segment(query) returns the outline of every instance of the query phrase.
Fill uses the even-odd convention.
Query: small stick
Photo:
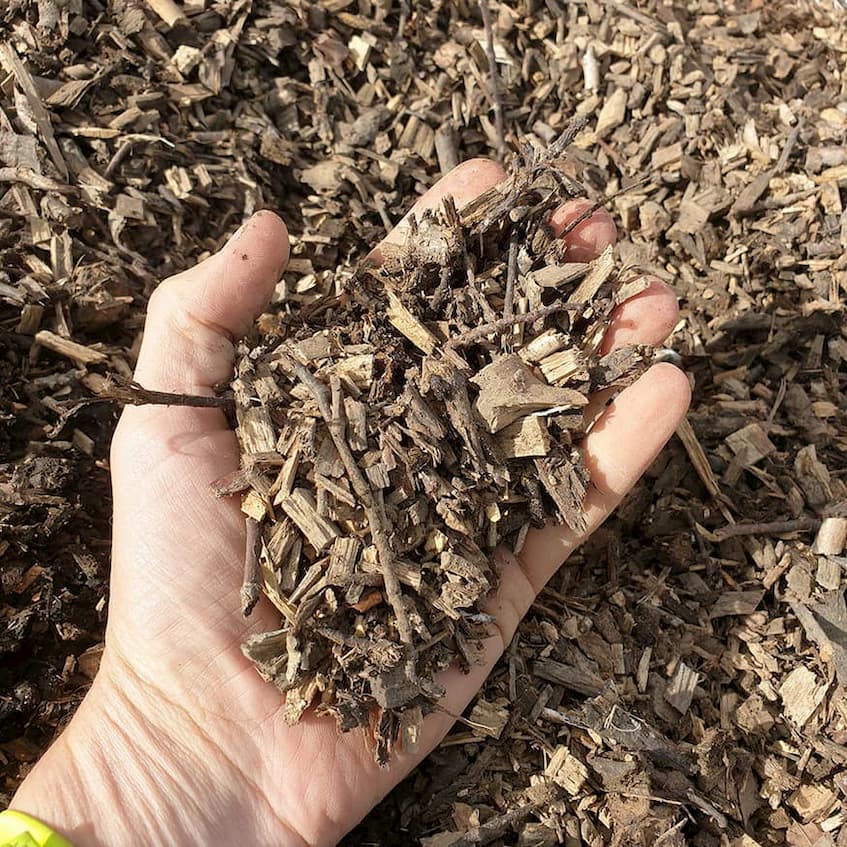
[[[490,76],[491,97],[494,111],[495,125],[497,136],[497,151],[498,159],[502,162],[505,158],[505,132],[503,108],[494,48],[494,36],[488,0],[478,0],[486,36],[486,52],[489,66]]]
[[[499,319],[488,324],[485,324],[452,339],[445,346],[445,350],[452,350],[456,348],[468,346],[491,334],[499,333],[514,325],[520,325],[533,322],[550,315],[566,311],[579,311],[585,304],[567,302],[565,303],[557,303],[541,307],[525,314]]]
[[[515,824],[523,820],[539,808],[539,804],[530,802],[489,820],[485,823],[468,830],[457,840],[451,843],[456,847],[470,847],[470,845],[486,845],[501,837]]]
[[[734,524],[718,530],[712,534],[717,541],[723,541],[733,537],[763,534],[779,534],[798,531],[809,531],[818,529],[821,523],[821,519],[805,517],[797,519],[759,523]]]
[[[388,599],[397,620],[397,626],[401,639],[408,648],[408,665],[412,672],[410,680],[414,681],[414,651],[411,626],[406,612],[399,581],[394,569],[394,557],[390,547],[388,522],[382,504],[378,502],[354,457],[345,436],[345,423],[343,413],[343,398],[340,381],[336,376],[331,378],[332,402],[326,387],[305,366],[294,360],[288,360],[297,377],[309,390],[315,400],[356,494],[363,503],[374,543],[377,549],[380,570]]]
[[[250,616],[260,597],[260,573],[259,548],[261,539],[260,524],[254,518],[246,516],[246,543],[244,569],[244,573],[240,596],[243,614],[245,618]]]
[[[409,0],[400,0],[400,12],[396,39],[399,40],[403,38],[404,31],[411,11]]]
[[[676,842],[682,828],[689,823],[689,818],[683,817],[669,829],[664,832],[655,842],[656,847],[663,844],[668,843],[672,841]]]
[[[504,308],[504,319],[511,319],[514,313],[513,305],[514,297],[514,291],[517,274],[518,244],[518,238],[516,232],[513,232],[510,239]]]
[[[22,166],[15,167],[0,167],[0,183],[21,183],[33,189],[63,193],[73,193],[76,187],[62,184],[48,177],[43,176],[37,173],[30,168]]]
[[[613,193],[606,195],[602,198],[594,203],[564,227],[557,237],[562,238],[571,232],[580,224],[589,218],[597,211],[616,198],[629,192],[648,181],[651,177],[649,175],[641,178],[632,184]]]
[[[123,386],[113,385],[99,393],[98,399],[115,401],[128,405],[156,405],[198,407],[208,407],[226,409],[234,409],[234,401],[232,397],[224,396],[206,396],[150,390],[146,389],[135,381]]]

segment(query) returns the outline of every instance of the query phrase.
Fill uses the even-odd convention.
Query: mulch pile
[[[413,197],[460,160],[498,151],[497,111],[501,111],[511,157],[520,139],[544,150],[577,114],[589,121],[568,152],[566,173],[596,198],[610,195],[622,231],[617,260],[671,282],[681,298],[682,317],[672,340],[695,386],[689,419],[618,512],[545,588],[462,724],[346,841],[350,844],[618,844],[845,845],[847,614],[844,597],[847,518],[844,302],[847,295],[847,23],[839,5],[690,2],[490,2],[499,95],[493,98],[483,20],[476,4],[205,0],[96,3],[12,0],[0,14],[0,421],[0,762],[7,796],[79,702],[98,664],[107,596],[109,517],[107,460],[115,413],[108,403],[82,403],[102,391],[108,373],[130,378],[147,297],[159,279],[197,261],[256,208],[279,209],[292,231],[292,263],[274,298],[291,315],[333,288],[337,267],[352,267],[402,215]]]

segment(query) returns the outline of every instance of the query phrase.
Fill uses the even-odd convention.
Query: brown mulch
[[[847,845],[843,814],[847,781],[847,607],[844,602],[847,518],[844,302],[847,297],[847,17],[837,4],[719,2],[490,2],[507,142],[546,146],[577,113],[590,117],[568,158],[571,172],[596,198],[629,188],[610,203],[621,225],[620,259],[674,285],[683,313],[671,343],[692,379],[695,399],[686,424],[617,513],[546,587],[478,698],[441,747],[345,840],[352,844],[616,844]],[[310,300],[395,224],[413,198],[458,160],[497,153],[498,141],[482,20],[477,3],[280,2],[235,0],[185,2],[11,0],[0,13],[0,764],[6,797],[77,706],[97,665],[106,609],[109,541],[108,448],[116,412],[96,397],[107,373],[130,377],[147,298],[158,279],[196,262],[257,208],[278,209],[292,232],[292,264],[277,292],[277,301]]]

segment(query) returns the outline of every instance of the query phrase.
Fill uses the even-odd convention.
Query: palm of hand
[[[103,676],[137,703],[159,735],[174,738],[175,766],[206,773],[195,794],[227,785],[226,805],[254,811],[239,831],[243,843],[331,843],[348,829],[440,739],[452,723],[448,714],[433,714],[426,724],[421,756],[403,756],[389,772],[378,771],[360,731],[338,737],[333,722],[307,716],[297,727],[286,727],[281,715],[282,697],[261,680],[239,650],[246,632],[276,628],[278,615],[261,604],[247,624],[239,613],[240,564],[244,554],[244,522],[237,501],[216,499],[208,484],[238,466],[238,445],[220,410],[146,407],[126,409],[116,434],[112,453],[115,505],[112,593]],[[152,299],[136,379],[147,388],[205,394],[232,374],[233,344],[263,307],[288,257],[287,234],[275,215],[256,216],[216,257],[162,285]],[[586,448],[597,485],[587,508],[591,529],[599,523],[635,481],[674,429],[688,402],[687,382],[677,370],[658,365],[609,408]],[[457,714],[472,697],[541,586],[581,539],[562,529],[550,528],[531,537],[519,561],[504,554],[502,587],[491,603],[499,618],[500,633],[489,641],[485,664],[467,676],[448,674],[446,708]],[[676,308],[671,292],[658,283],[621,309],[607,344],[660,342],[674,325]],[[498,180],[501,171],[490,163],[471,162],[456,171],[421,201],[430,206],[448,192],[462,203]],[[608,216],[597,215],[571,236],[583,252],[592,252],[614,239]],[[619,445],[642,426],[637,445],[624,454]],[[203,808],[204,796],[187,796],[187,801]],[[558,214],[561,226],[577,209]]]

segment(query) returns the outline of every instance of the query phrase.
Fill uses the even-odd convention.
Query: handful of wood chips
[[[439,209],[408,220],[406,244],[382,247],[380,262],[365,261],[338,292],[291,313],[265,320],[259,346],[241,345],[233,387],[242,460],[241,470],[215,485],[219,494],[242,492],[248,530],[243,606],[248,615],[262,592],[281,614],[279,629],[249,637],[242,648],[263,677],[285,693],[284,717],[293,725],[309,707],[335,716],[340,730],[370,729],[376,762],[387,766],[395,744],[414,752],[424,715],[437,708],[443,692],[435,676],[453,662],[469,668],[494,624],[483,603],[499,580],[491,555],[497,544],[519,551],[529,530],[551,520],[584,529],[583,503],[590,480],[578,446],[586,427],[583,410],[592,392],[629,385],[645,368],[651,355],[645,348],[623,348],[601,357],[599,350],[613,307],[646,287],[640,280],[622,282],[610,248],[592,263],[569,263],[565,243],[550,227],[550,213],[566,199],[585,193],[556,166],[579,126],[575,124],[546,151],[527,150],[505,180],[459,210],[449,196]]]

